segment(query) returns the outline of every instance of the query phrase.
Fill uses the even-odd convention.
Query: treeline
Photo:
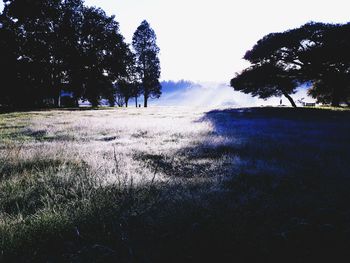
[[[4,9],[0,16],[0,77],[1,83],[0,106],[7,107],[30,107],[61,106],[61,94],[65,92],[71,96],[65,97],[65,103],[77,107],[80,100],[88,101],[94,106],[98,106],[103,98],[108,101],[111,106],[120,103],[128,105],[128,100],[132,97],[144,96],[144,106],[147,106],[147,100],[151,97],[159,97],[161,93],[161,87],[159,82],[160,72],[160,67],[158,55],[159,49],[156,43],[156,35],[146,20],[136,29],[133,39],[132,47],[126,43],[119,30],[119,25],[114,16],[109,16],[100,8],[84,6],[84,0],[4,0]]]
[[[267,98],[273,96],[280,96],[284,95],[295,108],[297,106],[290,95],[296,92],[296,87],[306,83],[309,87],[308,94],[317,99],[318,102],[334,106],[338,106],[343,103],[350,104],[350,23],[344,24],[328,24],[311,22],[304,25],[299,28],[280,33],[272,33],[259,40],[255,46],[245,54],[244,59],[250,62],[251,66],[236,75],[231,81],[231,86],[236,90],[251,94],[263,98]]]
[[[181,79],[183,80],[175,81],[170,80],[166,81],[162,81],[161,83],[162,87],[162,91],[165,93],[171,93],[175,92],[182,91],[188,88],[196,85],[194,82]]]

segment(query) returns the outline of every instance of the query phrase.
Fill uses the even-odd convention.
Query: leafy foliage
[[[288,95],[294,93],[297,86],[297,83],[293,79],[289,77],[288,73],[281,68],[274,66],[270,64],[265,64],[260,66],[253,66],[245,70],[235,78],[231,80],[231,84],[236,90],[252,94],[252,96],[257,96],[264,99],[273,96],[286,96],[291,103],[294,107],[296,106],[293,99]]]
[[[82,0],[26,1],[12,0],[5,2],[4,10],[0,17],[0,36],[1,62],[1,67],[6,69],[0,73],[0,77],[4,80],[0,105],[12,107],[40,107],[50,105],[60,106],[60,99],[62,91],[71,92],[76,105],[79,99],[87,100],[94,106],[98,106],[101,99],[106,99],[114,106],[116,94],[115,84],[118,80],[127,78],[129,73],[127,68],[129,64],[130,50],[119,30],[119,25],[114,16],[107,16],[103,10],[99,8],[85,6]]]
[[[310,22],[296,29],[289,30],[281,33],[272,33],[264,37],[250,50],[246,52],[244,59],[248,60],[252,65],[249,69],[242,72],[247,77],[247,72],[258,71],[254,73],[251,73],[250,88],[246,85],[245,89],[239,86],[239,82],[246,78],[236,76],[230,84],[236,84],[235,89],[258,95],[263,98],[267,96],[281,96],[281,90],[285,90],[284,95],[292,94],[296,85],[291,89],[285,89],[285,80],[289,78],[290,84],[310,82],[313,86],[309,93],[319,101],[325,103],[330,103],[334,106],[339,106],[341,101],[348,102],[350,90],[349,74],[350,70],[350,61],[348,53],[350,46],[350,42],[348,37],[350,33],[350,23],[342,25],[336,24],[329,24]],[[261,72],[265,72],[268,76],[263,79],[271,85],[261,85],[261,78],[257,77]],[[273,93],[270,87],[274,87],[275,91]],[[281,78],[281,72],[286,77]],[[267,72],[267,68],[272,69]],[[274,69],[278,69],[277,73]]]
[[[136,97],[136,98],[140,95],[141,91],[141,85],[139,76],[136,65],[136,58],[135,54],[131,52],[132,51],[128,49],[127,56],[125,56],[125,60],[124,63],[126,67],[126,73],[125,77],[119,78],[119,79],[116,85],[117,85],[117,95],[120,99],[119,106],[122,106],[124,103],[127,108],[128,106],[128,102],[131,97]]]

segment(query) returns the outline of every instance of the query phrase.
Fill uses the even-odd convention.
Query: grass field
[[[0,114],[0,262],[195,262],[200,261],[227,262],[307,262],[334,261],[337,257],[350,256],[350,111],[311,109],[267,108],[235,109],[208,111],[202,109],[167,107],[156,107],[145,109],[57,110]]]

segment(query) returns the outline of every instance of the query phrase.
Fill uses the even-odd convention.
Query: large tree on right
[[[350,47],[350,24],[338,25],[340,24],[327,24],[310,22],[296,29],[289,30],[282,33],[272,33],[264,37],[250,50],[246,52],[244,58],[251,63],[251,67],[238,74],[231,80],[231,84],[236,90],[240,90],[246,93],[256,94],[263,98],[270,96],[288,95],[291,102],[290,95],[294,93],[297,86],[302,83],[311,83],[311,88],[308,93],[319,101],[325,103],[329,103],[334,106],[338,106],[342,102],[349,103],[350,87],[350,56],[348,51]],[[247,79],[247,71],[251,76]],[[263,70],[265,75],[260,75]],[[269,92],[265,92],[268,88]],[[262,86],[262,79],[264,82]]]
[[[144,96],[144,107],[148,107],[148,99],[152,97],[159,98],[161,94],[161,86],[159,81],[160,75],[160,62],[158,57],[159,49],[156,43],[156,35],[154,31],[146,20],[144,20],[134,33],[132,41],[132,45],[134,49],[136,57],[137,64],[137,68],[142,82],[142,92]]]
[[[265,65],[253,66],[248,68],[243,71],[230,81],[231,86],[235,88],[235,90],[250,94],[254,97],[256,96],[260,98],[264,99],[275,96],[277,97],[284,96],[286,97],[293,107],[297,107],[291,95],[296,92],[295,91],[299,83],[289,76],[289,72],[285,71],[284,69],[274,65],[268,64],[263,64]]]

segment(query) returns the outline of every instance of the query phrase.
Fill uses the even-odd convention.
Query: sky
[[[292,28],[298,27],[307,22],[311,21],[341,23],[350,22],[349,14],[350,4],[349,0],[334,0],[330,1],[320,0],[296,0],[290,1],[274,0],[150,0],[86,0],[85,4],[102,7],[107,13],[116,15],[116,19],[120,24],[120,29],[127,42],[130,43],[134,32],[142,20],[146,19],[157,34],[157,42],[161,51],[160,56],[162,72],[161,80],[177,80],[184,79],[196,82],[203,81],[229,82],[236,72],[241,70],[249,64],[242,59],[243,55],[263,36],[272,32],[280,32]]]
[[[120,24],[120,30],[129,44],[134,32],[140,23],[145,19],[149,22],[156,33],[158,45],[161,51],[160,56],[162,73],[161,80],[177,80],[184,79],[196,82],[206,82],[211,81],[228,83],[235,73],[250,65],[241,58],[262,36],[272,32],[280,32],[292,28],[298,27],[307,22],[311,21],[341,23],[350,22],[349,14],[350,4],[349,0],[334,0],[330,1],[320,0],[295,0],[291,1],[275,0],[151,0],[85,0],[86,5],[101,7],[110,15],[115,15],[117,20]]]

